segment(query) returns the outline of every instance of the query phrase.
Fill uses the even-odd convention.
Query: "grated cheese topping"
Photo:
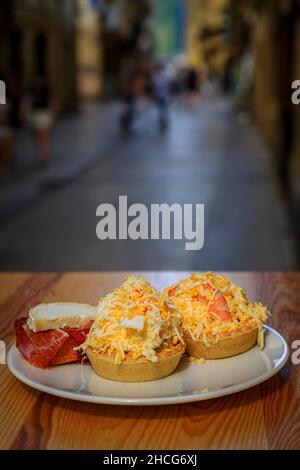
[[[263,322],[267,319],[269,312],[260,302],[251,303],[243,289],[230,281],[227,277],[208,272],[203,274],[197,274],[193,273],[187,278],[165,289],[164,294],[166,301],[171,300],[183,317],[182,328],[188,331],[193,341],[202,340],[208,348],[213,344],[217,343],[221,335],[226,335],[236,331],[248,328],[258,327],[258,343],[260,348],[263,348],[264,342],[264,331],[262,327]]]
[[[125,353],[130,353],[135,360],[142,356],[153,362],[157,362],[157,350],[167,340],[176,345],[179,341],[184,343],[180,330],[181,316],[171,301],[165,303],[164,297],[149,284],[142,276],[131,275],[126,278],[122,284],[111,293],[100,299],[96,319],[82,348],[86,349],[89,345],[95,352],[102,352],[114,357],[115,363],[121,363],[125,358]]]
[[[193,356],[188,356],[189,363],[190,362],[195,363],[197,365],[203,365],[205,362],[205,358],[197,358]]]

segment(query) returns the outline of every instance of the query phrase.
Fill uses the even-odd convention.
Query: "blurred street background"
[[[0,21],[0,79],[6,83],[6,105],[0,104],[0,270],[155,270],[164,269],[193,270],[291,270],[300,268],[300,107],[291,103],[292,81],[300,78],[300,0],[88,0],[1,0]],[[128,195],[128,203],[205,203],[205,243],[202,251],[184,251],[184,241],[119,240],[101,241],[96,238],[96,207],[103,202],[117,204],[119,195]]]

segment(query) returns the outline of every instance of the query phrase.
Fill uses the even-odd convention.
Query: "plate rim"
[[[105,405],[150,406],[164,405],[181,404],[207,400],[225,396],[240,392],[260,384],[271,378],[279,372],[285,365],[289,356],[289,347],[286,340],[278,331],[267,325],[263,325],[263,328],[276,335],[284,346],[284,350],[279,363],[271,371],[238,385],[231,385],[225,388],[205,392],[201,392],[193,394],[175,395],[149,398],[145,397],[141,398],[132,398],[105,396],[98,396],[78,393],[45,385],[30,379],[16,369],[13,364],[12,355],[17,346],[14,342],[7,354],[7,366],[11,373],[19,380],[26,385],[38,391],[62,398],[78,401]]]

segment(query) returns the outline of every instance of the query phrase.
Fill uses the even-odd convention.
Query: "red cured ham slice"
[[[52,358],[48,365],[51,366],[64,364],[78,361],[80,356],[79,351],[74,349],[77,346],[82,343],[78,344],[70,335],[58,351],[56,355]]]
[[[67,333],[60,329],[44,331],[35,333],[30,330],[27,325],[27,318],[21,318],[15,322],[16,338],[16,345],[28,362],[37,367],[44,368],[48,366],[52,358],[54,358],[57,353],[67,339],[68,337]]]
[[[27,327],[27,318],[22,318],[15,321],[16,341],[16,345],[26,360],[36,367],[43,368],[53,365],[63,364],[78,361],[81,357],[80,351],[73,349],[80,345],[85,339],[93,322],[89,322],[85,327],[80,329],[74,328],[57,329],[38,332],[34,333]]]
[[[85,340],[93,324],[93,321],[89,321],[84,327],[80,328],[71,328],[65,327],[64,330],[70,336],[76,341],[77,345],[78,345],[82,344]]]
[[[84,328],[64,328],[64,330],[69,336],[57,353],[55,357],[51,360],[49,365],[56,365],[79,361],[83,357],[80,351],[73,349],[82,344],[85,340],[94,321],[90,321]]]

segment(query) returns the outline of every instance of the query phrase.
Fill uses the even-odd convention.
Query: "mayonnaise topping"
[[[121,363],[124,359],[126,353],[130,353],[134,359],[143,356],[153,362],[157,361],[157,350],[166,340],[183,341],[179,328],[181,323],[181,316],[175,307],[171,308],[167,307],[164,301],[164,297],[158,292],[141,276],[131,275],[125,279],[123,283],[111,293],[100,299],[96,319],[85,342],[82,346],[83,350],[90,346],[96,352],[104,352],[114,357],[115,363]]]
[[[193,273],[187,278],[165,289],[164,294],[166,301],[172,301],[183,317],[182,326],[190,335],[192,339],[196,341],[202,339],[209,348],[211,340],[215,343],[222,334],[231,333],[242,328],[251,328],[257,326],[259,334],[259,344],[263,343],[262,325],[269,314],[268,309],[258,302],[251,303],[247,297],[243,289],[230,281],[227,277],[208,272],[200,275]]]

